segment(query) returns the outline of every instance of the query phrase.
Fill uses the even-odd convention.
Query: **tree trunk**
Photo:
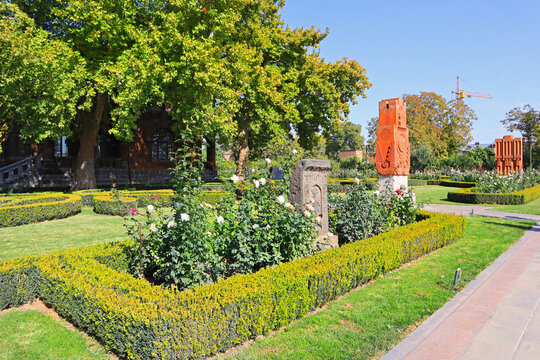
[[[95,167],[95,146],[100,124],[104,111],[107,98],[107,94],[97,94],[94,112],[79,114],[80,130],[80,145],[78,154],[75,165],[75,171],[72,183],[71,190],[91,189],[96,188]]]
[[[249,132],[248,125],[249,127],[248,119],[246,114],[241,121],[240,125],[239,142],[239,153],[237,167],[236,171],[236,175],[243,179],[243,171],[248,167],[249,163]]]

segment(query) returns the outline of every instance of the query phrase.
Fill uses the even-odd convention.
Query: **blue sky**
[[[466,98],[465,102],[476,112],[478,119],[473,125],[473,139],[482,143],[490,143],[506,134],[510,134],[500,122],[511,108],[528,104],[540,111],[540,1],[479,1],[475,0],[463,1],[330,0],[288,0],[282,11],[283,21],[292,27],[312,27],[329,30],[329,35],[322,43],[320,55],[329,61],[335,61],[344,57],[357,60],[365,69],[372,86],[366,93],[367,99],[360,98],[358,104],[352,107],[350,121],[362,125],[364,137],[367,122],[371,117],[378,116],[378,102],[383,99],[400,97],[404,94],[417,94],[421,91],[433,91],[449,99],[454,95],[450,92],[456,88],[456,75],[461,76],[461,89],[491,94],[494,99]]]

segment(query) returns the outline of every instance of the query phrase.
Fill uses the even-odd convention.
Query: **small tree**
[[[361,134],[361,125],[356,124],[346,121],[343,125],[334,130],[330,130],[328,139],[326,142],[326,154],[333,159],[338,160],[340,150],[351,150],[362,149],[364,142],[364,138]]]
[[[526,105],[522,108],[517,107],[511,110],[506,114],[506,118],[501,121],[509,131],[513,132],[515,130],[520,131],[524,139],[524,142],[529,144],[530,164],[529,163],[531,170],[533,166],[533,145],[537,140],[537,138],[540,133],[540,111],[537,111],[529,105]]]

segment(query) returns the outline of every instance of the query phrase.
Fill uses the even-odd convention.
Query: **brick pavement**
[[[406,359],[411,360],[458,360],[487,359],[540,360],[540,223],[538,223],[464,289],[382,358],[384,360]],[[475,214],[496,217],[540,221],[540,216],[506,213],[491,211],[479,206],[441,205],[427,205],[426,210],[460,214],[470,214],[472,207]]]

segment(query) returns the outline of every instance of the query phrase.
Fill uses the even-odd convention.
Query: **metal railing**
[[[11,183],[29,173],[40,168],[41,166],[41,159],[37,156],[33,156],[16,162],[1,168],[0,169],[0,186],[5,185]]]

